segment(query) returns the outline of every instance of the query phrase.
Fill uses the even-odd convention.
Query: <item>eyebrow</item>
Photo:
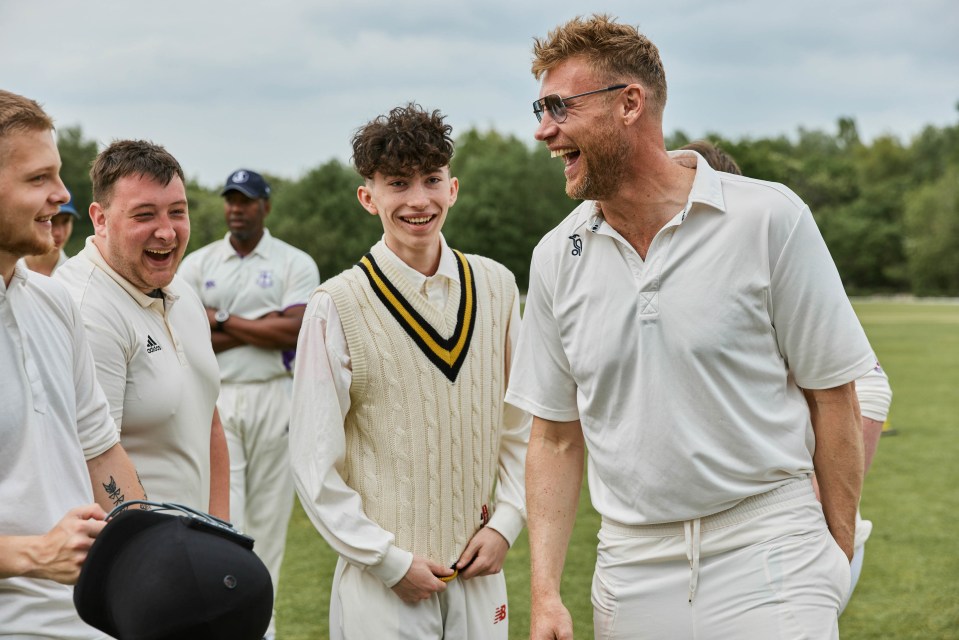
[[[145,201],[133,205],[128,209],[132,211],[146,207],[155,208],[161,206],[154,202]],[[179,200],[169,203],[168,207],[180,205],[184,206],[188,205],[188,199]]]

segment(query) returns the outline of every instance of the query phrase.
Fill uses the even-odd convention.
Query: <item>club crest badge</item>
[[[272,275],[272,271],[268,270],[263,270],[259,272],[256,280],[256,284],[262,288],[271,288],[274,284],[274,280]]]

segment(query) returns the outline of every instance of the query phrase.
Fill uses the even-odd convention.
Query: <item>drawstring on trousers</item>
[[[690,521],[684,521],[684,533],[687,559],[689,560],[691,572],[689,587],[689,603],[692,603],[698,583],[700,560],[701,536],[701,519],[697,518]]]

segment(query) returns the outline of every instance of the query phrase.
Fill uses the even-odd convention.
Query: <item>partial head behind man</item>
[[[167,286],[172,280],[187,247],[190,231],[188,208],[183,171],[176,159],[162,146],[144,140],[120,140],[112,143],[97,156],[91,169],[94,201],[90,209],[95,232],[95,244],[108,264],[123,277],[139,289],[146,292]]]
[[[705,140],[695,140],[681,147],[681,149],[695,151],[700,154],[713,169],[720,171],[737,175],[742,175],[742,172],[735,160],[730,154],[711,143]]]

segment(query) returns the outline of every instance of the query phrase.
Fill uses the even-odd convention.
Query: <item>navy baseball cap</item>
[[[72,195],[68,189],[68,194],[70,194],[70,199],[67,203],[60,205],[58,213],[66,213],[71,214],[79,220],[80,216],[73,203]]]
[[[238,191],[250,198],[255,199],[270,199],[271,189],[264,177],[256,172],[244,169],[240,169],[233,172],[228,178],[226,184],[221,192],[221,196],[225,196],[228,192],[233,190]]]
[[[176,640],[186,638],[202,638],[206,640],[260,640],[268,627],[272,612],[274,594],[270,576],[265,566],[252,550],[252,540],[215,521],[132,508],[111,517],[91,547],[74,591],[74,603],[81,620],[119,640]]]

